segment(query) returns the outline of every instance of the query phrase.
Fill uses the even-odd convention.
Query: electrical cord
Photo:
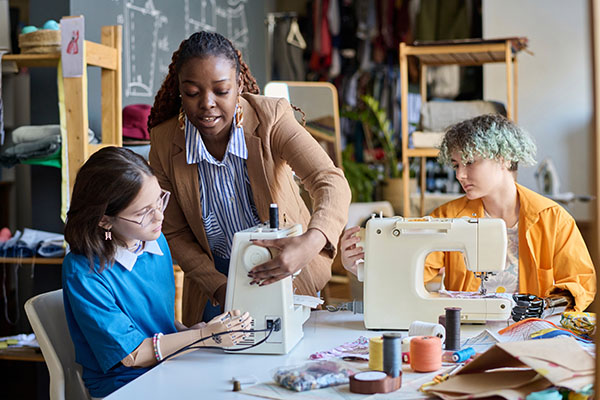
[[[246,330],[225,331],[211,334],[211,335],[199,339],[187,345],[173,353],[163,358],[159,363],[159,364],[187,350],[200,349],[217,349],[232,352],[244,351],[257,346],[268,340],[272,333],[275,330],[276,326],[280,326],[281,320],[278,318],[270,328],[255,330],[256,329]],[[261,332],[269,332],[266,336],[258,342],[251,345],[240,348],[230,349],[224,349],[223,347],[213,346],[194,346],[197,344],[209,339],[213,339],[216,337],[232,333],[258,333]]]

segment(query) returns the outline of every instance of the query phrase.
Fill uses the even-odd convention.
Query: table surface
[[[367,337],[380,336],[382,332],[366,330],[363,323],[363,316],[346,311],[332,313],[327,311],[313,311],[310,318],[304,325],[304,337],[287,355],[228,354],[218,350],[205,350],[188,353],[159,365],[105,398],[109,400],[138,398],[153,399],[170,398],[175,395],[178,399],[198,399],[199,397],[215,399],[249,399],[248,394],[232,391],[232,378],[254,378],[260,383],[272,381],[273,372],[279,367],[290,365],[300,365],[306,363],[309,355],[318,351],[330,350],[344,343],[354,341],[361,335]],[[466,337],[475,335],[487,328],[495,332],[508,324],[505,322],[486,325],[461,325],[461,336]],[[406,364],[403,368],[404,378],[408,378],[407,374],[414,374]],[[423,376],[424,381],[430,380]]]

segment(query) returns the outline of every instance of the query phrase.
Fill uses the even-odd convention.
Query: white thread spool
[[[409,336],[435,336],[440,338],[443,344],[444,343],[446,334],[445,329],[441,324],[438,324],[421,321],[413,321],[409,327]]]

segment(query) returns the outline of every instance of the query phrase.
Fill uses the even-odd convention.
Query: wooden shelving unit
[[[399,57],[401,80],[401,127],[402,131],[403,199],[403,216],[410,217],[409,169],[407,167],[411,158],[421,158],[421,174],[420,178],[421,196],[421,213],[424,213],[425,179],[425,163],[427,157],[437,157],[439,150],[434,148],[408,148],[408,111],[406,106],[408,102],[408,57],[412,56],[418,58],[420,62],[420,88],[422,104],[427,100],[427,66],[459,65],[464,66],[478,66],[488,63],[506,63],[507,106],[507,118],[517,121],[518,103],[517,99],[518,77],[518,65],[517,56],[518,52],[526,47],[526,38],[512,38],[492,39],[488,40],[478,39],[459,41],[433,42],[409,46],[404,43],[400,43]]]
[[[69,185],[69,189],[72,190],[77,170],[86,161],[89,156],[102,147],[107,146],[122,146],[122,78],[121,65],[122,43],[122,32],[121,25],[115,26],[104,26],[101,30],[101,44],[85,40],[85,56],[83,60],[84,67],[93,66],[101,68],[101,75],[102,143],[94,145],[88,143],[88,137],[87,82],[83,77],[63,78],[65,107],[66,113],[67,146],[63,146],[63,151],[67,150]],[[2,57],[2,63],[14,62],[19,67],[57,67],[61,58],[60,52],[42,54],[7,54]]]

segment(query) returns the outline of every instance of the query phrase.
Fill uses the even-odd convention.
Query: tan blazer
[[[295,119],[292,108],[286,100],[247,94],[243,94],[241,100],[244,133],[248,152],[247,167],[254,200],[260,219],[265,222],[269,217],[269,204],[278,203],[281,223],[301,223],[304,229],[315,228],[324,233],[328,240],[328,245],[300,274],[294,281],[297,294],[314,295],[325,286],[331,276],[331,265],[340,235],[346,223],[351,195],[348,184],[341,170],[335,167],[325,151]],[[150,163],[162,188],[172,193],[171,200],[166,210],[162,229],[167,239],[174,258],[185,273],[183,300],[183,323],[189,326],[201,320],[205,304],[208,299],[214,300],[214,292],[227,281],[227,277],[216,270],[204,228],[200,200],[198,164],[186,164],[185,136],[174,117],[153,128],[151,134]],[[300,196],[299,189],[292,176],[293,170],[313,199],[313,212],[312,217]]]

